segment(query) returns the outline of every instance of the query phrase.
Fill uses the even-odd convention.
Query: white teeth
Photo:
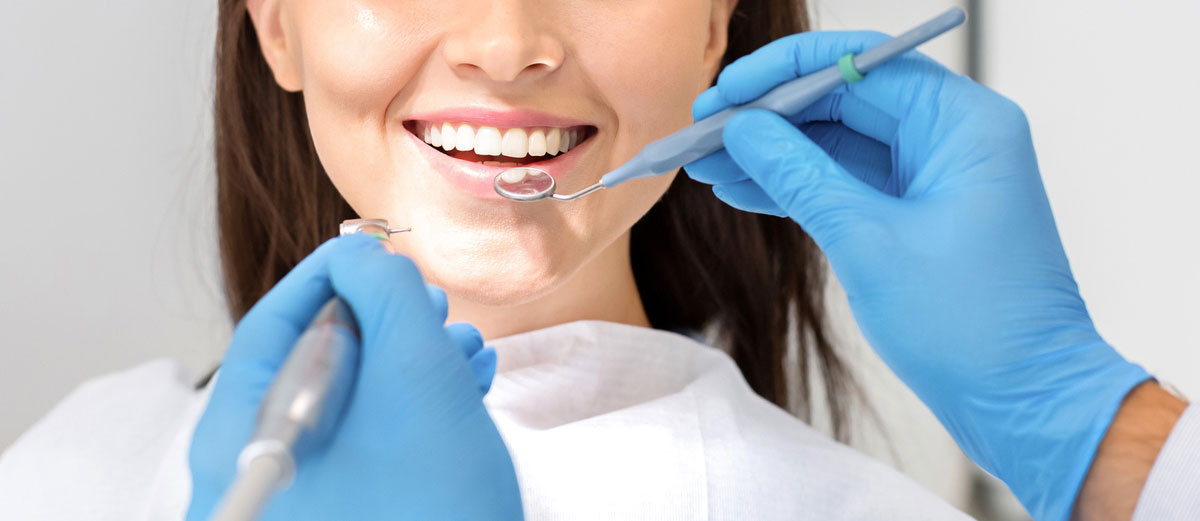
[[[528,153],[528,140],[526,132],[523,129],[517,128],[507,130],[504,134],[500,152],[505,156],[517,158],[524,158]]]
[[[479,156],[503,156],[515,158],[552,156],[567,152],[579,144],[584,136],[582,129],[548,128],[517,128],[501,129],[496,127],[482,126],[477,127],[464,123],[435,123],[417,122],[414,132],[433,147],[439,147],[446,151],[472,151]]]
[[[545,132],[541,129],[537,129],[530,132],[528,139],[528,154],[531,156],[538,157],[546,155],[547,149],[547,145]]]
[[[496,127],[480,127],[475,135],[474,150],[476,154],[492,156],[500,155],[502,149],[501,142],[501,133]]]
[[[557,128],[552,128],[547,132],[546,139],[546,149],[548,154],[556,154],[560,151],[561,135],[561,130]]]
[[[443,143],[442,148],[446,151],[450,151],[456,148],[456,133],[454,127],[449,123],[444,123],[442,126],[442,137]]]
[[[522,168],[514,168],[501,173],[501,180],[508,184],[515,184],[521,182],[526,176],[526,171]]]
[[[456,144],[455,149],[459,151],[471,151],[474,147],[474,142],[475,132],[474,128],[466,124],[461,124],[457,129],[455,134],[456,138]]]

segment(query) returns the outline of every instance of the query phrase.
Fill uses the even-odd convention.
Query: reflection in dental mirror
[[[555,193],[555,182],[552,176],[542,170],[524,167],[519,167],[506,170],[495,177],[494,188],[499,195],[512,200],[521,201],[534,201],[549,197]]]

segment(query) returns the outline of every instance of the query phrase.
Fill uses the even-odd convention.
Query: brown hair
[[[823,299],[825,269],[818,248],[791,220],[736,211],[715,198],[709,187],[679,174],[660,201],[632,229],[631,258],[637,284],[650,320],[654,328],[718,331],[717,343],[731,354],[754,392],[810,421],[812,391],[822,385],[835,438],[847,438],[846,410],[855,390],[848,369],[831,345]],[[286,273],[327,238],[341,221],[357,217],[329,180],[318,159],[309,132],[302,95],[279,89],[262,55],[244,0],[220,0],[216,53],[215,128],[219,241],[230,316],[236,321]],[[779,37],[810,29],[804,0],[740,0],[730,22],[728,44],[722,66]],[[788,355],[789,333],[795,333],[800,349]],[[821,376],[819,383],[809,380],[814,372]]]

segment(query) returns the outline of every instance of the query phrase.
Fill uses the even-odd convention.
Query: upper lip
[[[416,121],[468,123],[478,126],[488,126],[508,128],[548,127],[561,128],[580,126],[595,126],[586,121],[556,115],[540,111],[520,109],[497,110],[480,107],[460,107],[421,113],[409,116],[404,119]]]

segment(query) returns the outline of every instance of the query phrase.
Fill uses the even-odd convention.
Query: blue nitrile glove
[[[857,323],[882,359],[924,400],[972,460],[1007,483],[1037,520],[1065,521],[1096,449],[1126,392],[1149,377],[1142,368],[1126,361],[1095,331],[1068,265],[1041,180],[1026,118],[1014,103],[915,52],[893,60],[789,119],[761,110],[736,115],[723,131],[726,149],[685,167],[691,178],[711,184],[716,195],[735,208],[791,217],[818,243],[846,291]],[[860,32],[816,32],[785,37],[728,66],[694,105],[695,118],[753,99],[777,84],[837,63],[839,57],[883,42],[885,34]]]
[[[336,292],[350,306],[360,326],[361,344],[356,386],[332,437],[298,454],[298,467],[293,485],[278,494],[263,512],[262,520],[329,520],[522,519],[522,511],[516,477],[508,452],[481,401],[495,371],[495,351],[484,348],[478,331],[463,323],[442,328],[446,317],[445,295],[439,289],[425,286],[414,264],[405,257],[388,253],[378,240],[363,233],[329,240],[294,268],[246,314],[237,327],[213,389],[211,400],[195,431],[190,453],[193,493],[187,520],[205,521],[233,479],[238,453],[251,437],[259,404],[292,346],[319,309]]]

